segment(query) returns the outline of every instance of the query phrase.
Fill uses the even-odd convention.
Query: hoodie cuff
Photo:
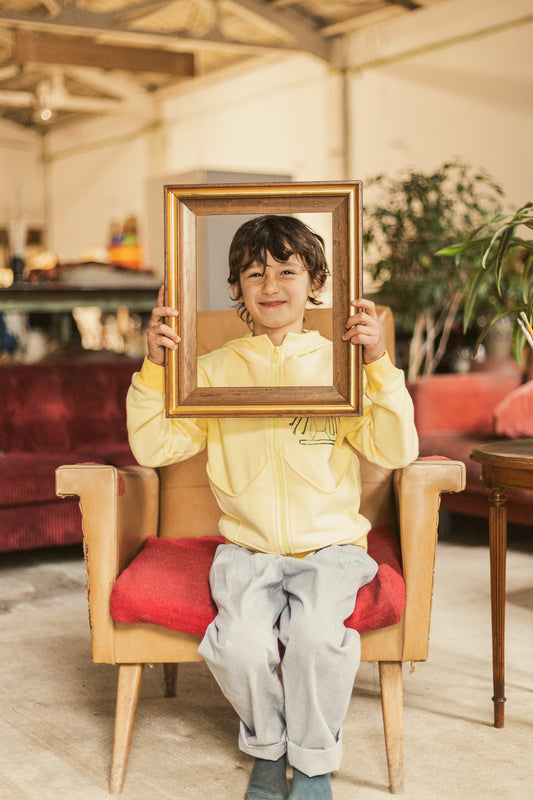
[[[370,392],[375,392],[388,385],[395,379],[401,371],[393,364],[387,352],[380,358],[373,362],[364,365],[364,369],[367,382],[366,389]]]
[[[147,358],[145,358],[143,364],[139,373],[137,373],[137,380],[144,386],[161,394],[165,394],[165,371],[164,367],[156,365]]]

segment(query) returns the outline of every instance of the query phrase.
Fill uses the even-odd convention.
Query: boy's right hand
[[[152,311],[150,322],[147,331],[148,359],[153,363],[159,366],[163,366],[165,359],[165,348],[172,350],[176,349],[180,339],[177,333],[164,322],[164,318],[172,316],[177,317],[179,313],[177,309],[171,308],[164,305],[164,300],[165,290],[163,284],[159,290],[158,294],[157,305]]]

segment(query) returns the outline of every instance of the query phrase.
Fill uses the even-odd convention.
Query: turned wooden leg
[[[403,792],[403,703],[402,680],[402,662],[379,662],[379,667],[381,690],[382,709],[390,788],[390,792],[398,794]]]
[[[122,791],[124,782],[133,731],[135,713],[140,692],[143,664],[138,664],[126,665],[120,665],[118,681],[113,754],[110,783],[110,792],[115,795]]]
[[[492,631],[493,678],[494,727],[499,728],[504,728],[505,678],[505,619],[507,526],[506,493],[504,489],[493,487],[489,494],[489,536],[490,558],[491,593]]]
[[[164,663],[165,697],[169,698],[176,697],[177,689],[178,667],[178,663]]]

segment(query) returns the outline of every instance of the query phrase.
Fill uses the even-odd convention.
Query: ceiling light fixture
[[[37,89],[37,93],[38,108],[37,110],[40,121],[47,122],[53,118],[53,111],[51,107],[51,85],[49,80],[42,80]]]

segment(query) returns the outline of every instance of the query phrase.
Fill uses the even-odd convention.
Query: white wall
[[[296,180],[326,180],[357,178],[414,167],[428,171],[455,157],[487,170],[504,188],[510,205],[530,198],[532,171],[529,150],[533,135],[533,60],[530,53],[533,29],[530,0],[453,0],[425,10],[395,18],[391,22],[363,29],[342,43],[342,63],[348,70],[348,151],[343,153],[342,78],[339,72],[303,54],[237,69],[223,76],[196,82],[162,102],[163,134],[166,170],[177,172],[204,168],[289,173]]]
[[[530,152],[533,135],[533,59],[531,55],[533,25],[530,0],[510,0],[503,4],[498,0],[456,0],[393,21],[377,29],[366,29],[351,37],[350,45],[353,164],[356,174],[364,176],[411,167],[429,171],[446,160],[458,157],[476,167],[484,167],[504,187],[508,201],[513,205],[531,199],[532,163]]]
[[[338,124],[339,111],[337,78],[323,63],[306,56],[293,56],[248,66],[228,72],[225,79],[216,78],[199,80],[162,104],[167,150],[167,168],[172,171],[184,172],[193,169],[211,169],[235,171],[292,174],[294,179],[305,180],[335,179],[341,177]]]
[[[533,60],[530,55],[532,29],[530,0],[451,0],[428,9],[399,17],[387,24],[362,30],[348,38],[343,47],[348,54],[349,151],[343,152],[342,73],[308,56],[296,55],[251,62],[211,78],[200,79],[160,99],[153,117],[161,126],[148,130],[146,119],[122,117],[99,118],[58,129],[47,136],[47,192],[50,223],[49,244],[63,260],[79,258],[88,248],[105,245],[111,219],[138,213],[143,236],[149,179],[198,170],[290,174],[294,180],[329,180],[359,178],[412,166],[426,171],[455,156],[487,170],[503,185],[510,203],[520,203],[531,197],[531,168]],[[23,182],[27,208],[41,204],[42,169],[34,155],[29,154],[21,173],[35,176]],[[0,209],[4,208],[20,181],[18,170],[10,169],[8,181],[0,187]],[[0,166],[9,163],[12,151],[0,141]]]
[[[339,142],[339,77],[319,61],[301,55],[253,64],[253,68],[228,70],[221,77],[201,79],[160,100],[154,115],[154,129],[135,120],[122,117],[101,118],[57,129],[47,136],[47,159],[50,217],[50,242],[62,260],[80,259],[90,249],[105,245],[111,219],[135,213],[140,217],[142,239],[149,240],[148,220],[154,215],[147,213],[148,187],[157,178],[165,179],[181,173],[213,171],[291,175],[296,181],[342,178],[342,152]]]
[[[116,219],[121,222],[131,213],[139,218],[141,238],[146,219],[145,198],[145,183],[150,170],[153,132],[148,125],[137,118],[109,116],[56,129],[47,135],[47,172],[50,230],[49,243],[63,261],[78,260],[92,250],[97,256],[97,249],[106,246],[111,220]]]
[[[0,118],[0,227],[6,227],[10,232],[10,242],[16,234],[14,225],[18,226],[41,227],[45,219],[41,151],[41,137],[34,132],[23,129],[7,120]],[[22,229],[20,235],[24,235]]]

